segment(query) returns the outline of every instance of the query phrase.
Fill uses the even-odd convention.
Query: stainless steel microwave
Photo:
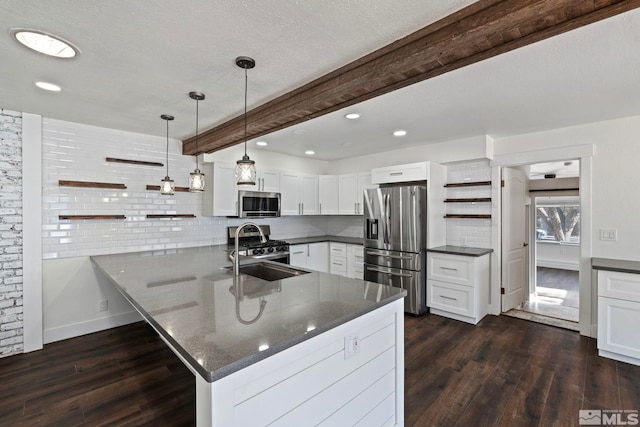
[[[274,192],[244,191],[239,191],[238,194],[239,218],[255,218],[276,217],[280,217],[281,209],[280,205],[281,199],[281,194]]]

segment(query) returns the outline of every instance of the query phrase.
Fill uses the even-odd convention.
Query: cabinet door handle
[[[385,270],[377,268],[371,267],[366,267],[367,270],[377,272],[394,276],[403,277],[411,277],[414,275],[407,273],[395,273],[389,270]]]
[[[304,215],[304,203],[301,203],[301,214]]]
[[[391,171],[390,176],[399,176],[403,175],[403,172],[392,172]]]
[[[454,271],[458,271],[458,269],[457,268],[445,267],[439,267],[444,270]]]
[[[373,255],[385,257],[395,259],[411,260],[413,258],[410,256],[392,255],[380,252],[374,251],[367,251],[368,256],[369,255]]]
[[[305,252],[301,250],[302,251],[298,251],[292,253],[294,254],[301,254]]]
[[[456,298],[443,295],[440,295],[441,298],[449,300],[458,301],[458,299]]]
[[[319,213],[322,214],[322,206],[320,202],[319,205]]]

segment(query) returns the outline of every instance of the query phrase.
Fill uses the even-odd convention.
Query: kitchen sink
[[[261,262],[258,263],[241,266],[239,270],[240,273],[249,275],[268,281],[280,280],[310,273],[307,271],[301,270],[285,265],[277,265]]]

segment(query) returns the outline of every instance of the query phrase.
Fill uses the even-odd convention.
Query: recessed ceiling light
[[[57,92],[61,91],[61,87],[57,85],[51,83],[39,81],[40,82],[35,82],[35,85],[40,88],[44,90],[50,91]]]
[[[305,154],[310,155],[314,155],[315,153],[315,151],[311,150],[307,150],[306,149]]]
[[[265,141],[258,141],[257,140],[256,145],[261,146],[266,146],[269,144]]]
[[[407,131],[405,130],[397,130],[393,132],[393,135],[397,137],[401,137],[406,135],[407,133]]]
[[[37,52],[50,56],[67,59],[72,58],[79,54],[79,50],[69,42],[57,36],[37,30],[19,29],[13,29],[11,32],[14,38],[23,45]]]
[[[357,119],[360,117],[360,114],[356,113],[350,113],[345,115],[345,118],[348,119],[352,120]]]

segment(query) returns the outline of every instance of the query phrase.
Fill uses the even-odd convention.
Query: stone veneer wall
[[[22,239],[22,118],[21,113],[0,109],[0,267],[0,357],[6,356],[23,352],[23,292]]]

